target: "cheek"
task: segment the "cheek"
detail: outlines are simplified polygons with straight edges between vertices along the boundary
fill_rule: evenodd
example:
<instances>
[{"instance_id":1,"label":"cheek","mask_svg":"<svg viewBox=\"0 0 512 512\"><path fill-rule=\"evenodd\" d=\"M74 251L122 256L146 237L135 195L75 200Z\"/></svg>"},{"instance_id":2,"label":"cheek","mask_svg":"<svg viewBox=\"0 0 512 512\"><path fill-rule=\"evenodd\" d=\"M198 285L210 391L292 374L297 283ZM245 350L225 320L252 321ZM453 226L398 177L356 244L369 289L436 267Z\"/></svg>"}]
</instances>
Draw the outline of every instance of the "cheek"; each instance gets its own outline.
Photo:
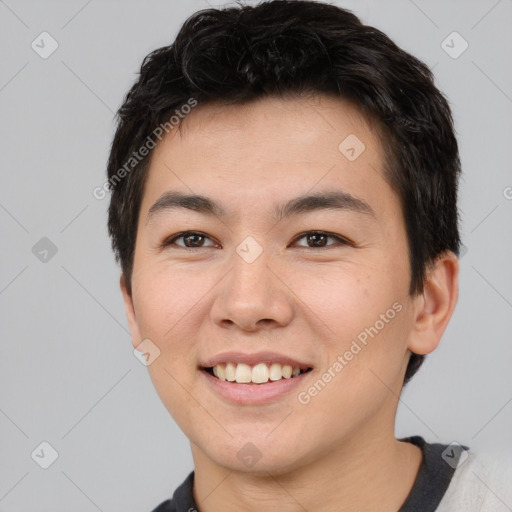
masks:
<instances>
[{"instance_id":1,"label":"cheek","mask_svg":"<svg viewBox=\"0 0 512 512\"><path fill-rule=\"evenodd\" d=\"M339 336L327 349L328 357L309 388L301 389L300 408L307 413L308 431L321 432L328 439L337 439L355 429L362 428L388 403L393 411L398 398L404 367L404 357L406 350L405 338L407 317L404 308L397 312L398 304L396 302L383 309L387 322L371 314L367 323L360 315L356 320L347 312L343 312L336 325ZM331 411L333 420L325 422L325 411Z\"/></svg>"},{"instance_id":2,"label":"cheek","mask_svg":"<svg viewBox=\"0 0 512 512\"><path fill-rule=\"evenodd\" d=\"M154 268L139 272L135 300L135 305L138 323L142 337L151 339L159 348L160 354L148 368L151 380L162 402L176 422L185 432L189 431L192 418L200 412L196 410L195 404L187 390L192 389L196 375L196 363L194 347L194 305L199 301L195 294L199 293L195 284L191 284L189 279L178 272L156 272Z\"/></svg>"},{"instance_id":3,"label":"cheek","mask_svg":"<svg viewBox=\"0 0 512 512\"><path fill-rule=\"evenodd\" d=\"M386 276L386 272L367 265L349 265L342 267L316 272L314 278L302 279L298 275L293 287L299 297L307 307L304 311L322 322L329 333L328 339L333 339L335 345L341 344L357 336L364 328L372 326L379 319L380 315L385 313L400 296L399 292Z\"/></svg>"},{"instance_id":4,"label":"cheek","mask_svg":"<svg viewBox=\"0 0 512 512\"><path fill-rule=\"evenodd\" d=\"M399 276L394 275L386 265L377 267L372 265L354 266L328 275L316 275L314 280L297 281L295 285L306 306L303 310L310 318L310 323L318 326L318 340L325 352L325 358L322 358L322 371L330 371L337 376L331 380L337 384L327 386L332 389L340 387L333 399L337 400L336 396L349 399L365 388L372 389L377 379L372 371L386 382L394 381L401 371L406 350L408 321L405 287ZM333 369L335 362L340 363Z\"/></svg>"},{"instance_id":5,"label":"cheek","mask_svg":"<svg viewBox=\"0 0 512 512\"><path fill-rule=\"evenodd\" d=\"M194 345L194 305L198 300L192 291L197 289L186 285L185 280L179 273L149 272L139 272L134 302L140 333L143 339L148 338L159 348L160 354L148 368L154 386L162 400L173 416L187 409L181 406L187 398L185 389L190 389L196 370L196 364Z\"/></svg>"},{"instance_id":6,"label":"cheek","mask_svg":"<svg viewBox=\"0 0 512 512\"><path fill-rule=\"evenodd\" d=\"M167 341L179 327L181 321L188 316L198 301L208 291L208 283L205 277L200 278L197 274L191 276L185 272L181 272L177 269L170 269L164 265L151 265L138 271L134 299L134 303L138 321L141 332L151 338L152 336L163 344L167 344Z\"/></svg>"}]
</instances>

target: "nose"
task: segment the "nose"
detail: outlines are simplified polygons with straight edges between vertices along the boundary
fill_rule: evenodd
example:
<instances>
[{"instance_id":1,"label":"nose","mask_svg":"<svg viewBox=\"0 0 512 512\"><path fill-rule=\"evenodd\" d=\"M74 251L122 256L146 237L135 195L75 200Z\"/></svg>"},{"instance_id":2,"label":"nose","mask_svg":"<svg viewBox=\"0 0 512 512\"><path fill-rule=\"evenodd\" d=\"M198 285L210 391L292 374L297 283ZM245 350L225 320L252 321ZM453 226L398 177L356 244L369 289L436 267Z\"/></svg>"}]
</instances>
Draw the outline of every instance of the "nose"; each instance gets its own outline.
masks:
<instances>
[{"instance_id":1,"label":"nose","mask_svg":"<svg viewBox=\"0 0 512 512\"><path fill-rule=\"evenodd\" d=\"M232 261L232 269L222 281L217 291L217 295L212 305L211 314L212 321L221 327L228 328L234 326L246 331L252 331L285 326L290 322L293 316L293 294L286 285L284 279L280 278L279 266L268 252L264 251L253 261L245 259L234 250Z\"/></svg>"}]
</instances>

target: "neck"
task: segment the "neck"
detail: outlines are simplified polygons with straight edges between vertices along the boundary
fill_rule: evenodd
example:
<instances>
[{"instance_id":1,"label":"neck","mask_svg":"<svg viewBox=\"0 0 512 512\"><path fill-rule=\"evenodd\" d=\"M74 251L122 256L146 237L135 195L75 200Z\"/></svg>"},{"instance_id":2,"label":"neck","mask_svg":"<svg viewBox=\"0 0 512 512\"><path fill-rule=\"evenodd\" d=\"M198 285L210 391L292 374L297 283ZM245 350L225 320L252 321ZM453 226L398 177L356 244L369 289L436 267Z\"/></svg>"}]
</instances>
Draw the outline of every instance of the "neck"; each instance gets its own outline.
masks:
<instances>
[{"instance_id":1,"label":"neck","mask_svg":"<svg viewBox=\"0 0 512 512\"><path fill-rule=\"evenodd\" d=\"M264 506L266 511L293 512L305 510L346 512L357 510L374 510L396 512L403 503L412 488L422 460L421 450L412 444L397 441L393 435L377 435L373 432L361 432L351 440L345 441L341 446L331 447L328 453L320 454L311 462L303 464L283 474L275 475L263 469L256 473L234 471L218 466L196 446L192 445L195 467L194 496L201 511L208 512L257 511Z\"/></svg>"}]
</instances>

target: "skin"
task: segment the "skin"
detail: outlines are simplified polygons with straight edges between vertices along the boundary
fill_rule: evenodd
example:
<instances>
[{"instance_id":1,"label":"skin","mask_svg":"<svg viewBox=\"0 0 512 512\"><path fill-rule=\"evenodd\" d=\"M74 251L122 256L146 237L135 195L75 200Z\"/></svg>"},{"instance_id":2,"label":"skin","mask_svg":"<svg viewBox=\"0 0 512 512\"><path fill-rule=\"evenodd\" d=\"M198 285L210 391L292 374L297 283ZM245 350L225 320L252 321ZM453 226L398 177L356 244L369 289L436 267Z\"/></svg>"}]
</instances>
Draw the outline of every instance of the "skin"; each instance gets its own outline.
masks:
<instances>
[{"instance_id":1,"label":"skin","mask_svg":"<svg viewBox=\"0 0 512 512\"><path fill-rule=\"evenodd\" d=\"M195 469L194 496L202 512L260 510L299 511L398 510L413 486L421 461L421 450L409 443L397 441L394 436L395 415L410 351L423 355L435 350L455 307L458 293L458 260L452 252L443 253L429 271L423 294L409 297L410 271L404 221L397 196L384 179L382 142L353 105L337 98L322 95L287 99L268 98L242 106L199 105L186 118L181 130L172 132L154 149L140 212L130 295L121 277L121 285L134 348L148 337L162 352L148 368L155 387L164 405L190 440ZM229 350L251 353L270 349L310 363L313 368L298 391L308 390L366 328L373 325L396 302L403 308L307 405L299 403L296 391L265 405L237 405L220 398L207 383L197 367L204 358ZM271 207L301 195L335 190L345 191L369 204L375 215L346 210L318 210L277 221ZM227 217L207 216L184 208L160 213L147 222L148 211L165 190L204 195L223 205ZM184 247L183 237L164 249L160 244L171 236L190 229L208 234L193 251ZM330 237L320 249L299 234L320 229L349 239L354 245L341 245ZM349 161L337 147L351 133L365 143L365 151L354 161ZM249 264L234 249L248 236L255 238L264 252ZM249 469L236 456L247 441L255 444L262 458Z\"/></svg>"}]
</instances>

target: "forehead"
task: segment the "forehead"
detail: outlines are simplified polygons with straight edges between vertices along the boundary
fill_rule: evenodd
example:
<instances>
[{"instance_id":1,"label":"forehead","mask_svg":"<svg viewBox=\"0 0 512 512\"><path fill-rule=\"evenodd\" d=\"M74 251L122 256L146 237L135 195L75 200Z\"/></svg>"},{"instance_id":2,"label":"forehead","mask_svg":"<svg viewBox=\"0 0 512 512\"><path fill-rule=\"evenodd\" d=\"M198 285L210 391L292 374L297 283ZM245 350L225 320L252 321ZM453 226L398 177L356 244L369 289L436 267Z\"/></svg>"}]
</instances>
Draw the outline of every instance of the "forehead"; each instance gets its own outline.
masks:
<instances>
[{"instance_id":1,"label":"forehead","mask_svg":"<svg viewBox=\"0 0 512 512\"><path fill-rule=\"evenodd\" d=\"M210 149L230 147L239 151L244 147L249 154L252 148L267 144L268 154L272 148L275 159L283 153L288 161L293 148L297 157L312 159L316 156L310 153L311 147L304 146L304 142L317 145L324 150L330 148L338 158L340 152L339 144L349 135L356 136L369 147L369 153L382 151L379 136L372 128L375 123L368 123L356 106L349 101L328 95L280 97L272 96L252 101L248 103L227 105L217 102L195 107L185 119L180 129L174 129L164 140L155 153L165 150L165 145L178 137L183 144L191 145L200 144L204 147L210 142ZM229 133L230 139L223 138ZM251 144L246 144L252 137Z\"/></svg>"},{"instance_id":2,"label":"forehead","mask_svg":"<svg viewBox=\"0 0 512 512\"><path fill-rule=\"evenodd\" d=\"M195 107L183 121L180 130L174 128L154 149L151 158L141 212L148 210L164 191L172 189L190 194L213 195L231 205L242 209L250 204L263 205L278 198L285 199L302 195L309 191L340 189L357 197L366 196L368 202L384 203L383 195L388 194L390 201L396 200L384 177L384 151L378 134L353 105L338 98L320 95L300 98L283 98L271 97L239 105L206 104Z\"/></svg>"}]
</instances>

